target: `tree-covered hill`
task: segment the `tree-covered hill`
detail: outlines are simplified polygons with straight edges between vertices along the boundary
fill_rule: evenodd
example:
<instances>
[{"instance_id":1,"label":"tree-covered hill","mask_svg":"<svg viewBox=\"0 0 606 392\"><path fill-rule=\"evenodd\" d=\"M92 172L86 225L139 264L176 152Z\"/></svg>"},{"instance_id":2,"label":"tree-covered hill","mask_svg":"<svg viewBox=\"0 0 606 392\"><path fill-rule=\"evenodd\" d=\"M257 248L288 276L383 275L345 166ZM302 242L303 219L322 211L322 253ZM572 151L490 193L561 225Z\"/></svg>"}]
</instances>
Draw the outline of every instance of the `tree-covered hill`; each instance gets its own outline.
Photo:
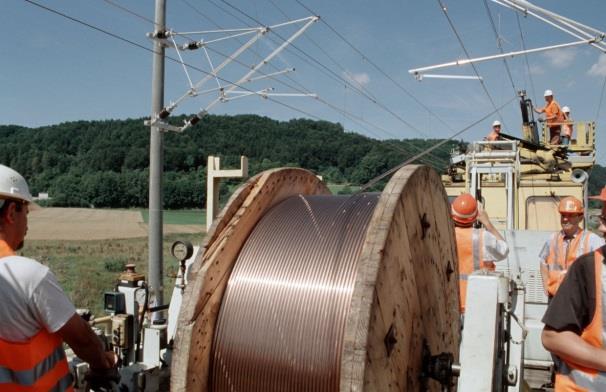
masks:
<instances>
[{"instance_id":1,"label":"tree-covered hill","mask_svg":"<svg viewBox=\"0 0 606 392\"><path fill-rule=\"evenodd\" d=\"M331 182L361 184L434 144L438 141L417 139L380 141L352 133L345 132L340 124L302 119L296 119L284 122L254 115L222 116L209 115L195 127L181 134L169 132L164 137L164 199L166 208L188 208L205 206L205 175L207 155L221 155L223 167L238 165L240 155L248 156L251 175L268 168L284 166L296 166L313 170ZM9 125L0 127L0 162L18 170L29 180L33 193L48 192L52 198L52 204L58 206L145 207L148 199L149 128L143 125L143 118L126 120L80 121L36 128L28 128ZM441 169L445 167L450 151L458 142L449 142L419 161ZM171 119L176 123L182 123L182 117Z\"/></svg>"}]
</instances>

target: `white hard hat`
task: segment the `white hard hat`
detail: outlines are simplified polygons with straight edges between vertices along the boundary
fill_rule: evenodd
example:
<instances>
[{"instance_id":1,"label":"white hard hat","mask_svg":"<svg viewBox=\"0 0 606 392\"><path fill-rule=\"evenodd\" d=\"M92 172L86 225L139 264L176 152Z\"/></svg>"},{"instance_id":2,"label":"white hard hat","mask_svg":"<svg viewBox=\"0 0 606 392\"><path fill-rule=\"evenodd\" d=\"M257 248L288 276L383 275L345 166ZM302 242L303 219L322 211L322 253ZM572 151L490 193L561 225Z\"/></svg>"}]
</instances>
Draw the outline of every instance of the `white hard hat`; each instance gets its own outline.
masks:
<instances>
[{"instance_id":1,"label":"white hard hat","mask_svg":"<svg viewBox=\"0 0 606 392\"><path fill-rule=\"evenodd\" d=\"M492 124L492 127L499 126L501 126L502 125L500 121L499 120L495 120Z\"/></svg>"},{"instance_id":2,"label":"white hard hat","mask_svg":"<svg viewBox=\"0 0 606 392\"><path fill-rule=\"evenodd\" d=\"M553 94L552 90L548 90L550 89L546 90L545 89L544 96L544 97L551 96L553 96Z\"/></svg>"},{"instance_id":3,"label":"white hard hat","mask_svg":"<svg viewBox=\"0 0 606 392\"><path fill-rule=\"evenodd\" d=\"M29 203L33 203L33 199L26 181L23 176L16 171L6 166L0 164L0 200L1 204L4 204L4 199L15 199L24 201Z\"/></svg>"},{"instance_id":4,"label":"white hard hat","mask_svg":"<svg viewBox=\"0 0 606 392\"><path fill-rule=\"evenodd\" d=\"M570 108L568 106L565 106L562 108L562 112L566 113L570 113Z\"/></svg>"}]
</instances>

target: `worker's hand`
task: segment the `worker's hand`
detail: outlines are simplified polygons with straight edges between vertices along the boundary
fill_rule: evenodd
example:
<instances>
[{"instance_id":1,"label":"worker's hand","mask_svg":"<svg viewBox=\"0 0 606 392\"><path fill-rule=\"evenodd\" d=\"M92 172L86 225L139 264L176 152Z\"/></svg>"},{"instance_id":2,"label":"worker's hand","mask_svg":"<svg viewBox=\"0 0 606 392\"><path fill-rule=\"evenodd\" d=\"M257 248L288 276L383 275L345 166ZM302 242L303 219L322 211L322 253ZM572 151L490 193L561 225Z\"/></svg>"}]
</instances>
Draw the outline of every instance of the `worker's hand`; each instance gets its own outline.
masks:
<instances>
[{"instance_id":1,"label":"worker's hand","mask_svg":"<svg viewBox=\"0 0 606 392\"><path fill-rule=\"evenodd\" d=\"M103 392L118 391L118 386L120 379L120 375L116 366L108 369L91 369L85 378L90 389L96 392Z\"/></svg>"},{"instance_id":2,"label":"worker's hand","mask_svg":"<svg viewBox=\"0 0 606 392\"><path fill-rule=\"evenodd\" d=\"M104 353L105 358L105 362L106 368L113 368L117 366L118 364L118 357L116 353L112 351L107 351Z\"/></svg>"}]
</instances>

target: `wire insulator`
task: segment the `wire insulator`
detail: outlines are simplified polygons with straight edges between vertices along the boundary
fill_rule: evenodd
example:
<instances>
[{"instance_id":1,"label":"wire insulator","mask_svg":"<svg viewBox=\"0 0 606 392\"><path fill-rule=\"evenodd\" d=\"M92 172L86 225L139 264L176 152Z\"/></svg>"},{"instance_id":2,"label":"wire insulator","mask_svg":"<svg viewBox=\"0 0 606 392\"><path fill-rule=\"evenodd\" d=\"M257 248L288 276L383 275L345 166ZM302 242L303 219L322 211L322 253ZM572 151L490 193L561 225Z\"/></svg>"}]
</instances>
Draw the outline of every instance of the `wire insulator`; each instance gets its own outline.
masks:
<instances>
[{"instance_id":1,"label":"wire insulator","mask_svg":"<svg viewBox=\"0 0 606 392\"><path fill-rule=\"evenodd\" d=\"M158 116L160 119L164 119L168 117L170 114L170 113L165 107L158 115Z\"/></svg>"},{"instance_id":2,"label":"wire insulator","mask_svg":"<svg viewBox=\"0 0 606 392\"><path fill-rule=\"evenodd\" d=\"M191 42L187 44L186 49L191 50L195 50L200 48L200 44L197 42Z\"/></svg>"},{"instance_id":3,"label":"wire insulator","mask_svg":"<svg viewBox=\"0 0 606 392\"><path fill-rule=\"evenodd\" d=\"M200 120L201 119L197 116L192 117L188 122L192 125L192 126L197 124Z\"/></svg>"}]
</instances>

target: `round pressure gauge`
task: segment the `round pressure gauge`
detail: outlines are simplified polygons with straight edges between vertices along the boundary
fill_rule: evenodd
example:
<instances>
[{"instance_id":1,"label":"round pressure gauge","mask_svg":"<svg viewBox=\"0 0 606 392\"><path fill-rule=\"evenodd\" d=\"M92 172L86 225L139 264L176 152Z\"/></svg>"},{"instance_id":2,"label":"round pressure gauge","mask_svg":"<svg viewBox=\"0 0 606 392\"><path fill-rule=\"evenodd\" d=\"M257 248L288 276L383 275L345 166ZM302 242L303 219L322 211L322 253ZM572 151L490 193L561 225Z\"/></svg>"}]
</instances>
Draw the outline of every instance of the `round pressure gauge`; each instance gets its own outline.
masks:
<instances>
[{"instance_id":1,"label":"round pressure gauge","mask_svg":"<svg viewBox=\"0 0 606 392\"><path fill-rule=\"evenodd\" d=\"M171 248L171 253L175 258L181 262L186 260L192 256L193 252L193 246L190 242L186 241L175 241Z\"/></svg>"}]
</instances>

